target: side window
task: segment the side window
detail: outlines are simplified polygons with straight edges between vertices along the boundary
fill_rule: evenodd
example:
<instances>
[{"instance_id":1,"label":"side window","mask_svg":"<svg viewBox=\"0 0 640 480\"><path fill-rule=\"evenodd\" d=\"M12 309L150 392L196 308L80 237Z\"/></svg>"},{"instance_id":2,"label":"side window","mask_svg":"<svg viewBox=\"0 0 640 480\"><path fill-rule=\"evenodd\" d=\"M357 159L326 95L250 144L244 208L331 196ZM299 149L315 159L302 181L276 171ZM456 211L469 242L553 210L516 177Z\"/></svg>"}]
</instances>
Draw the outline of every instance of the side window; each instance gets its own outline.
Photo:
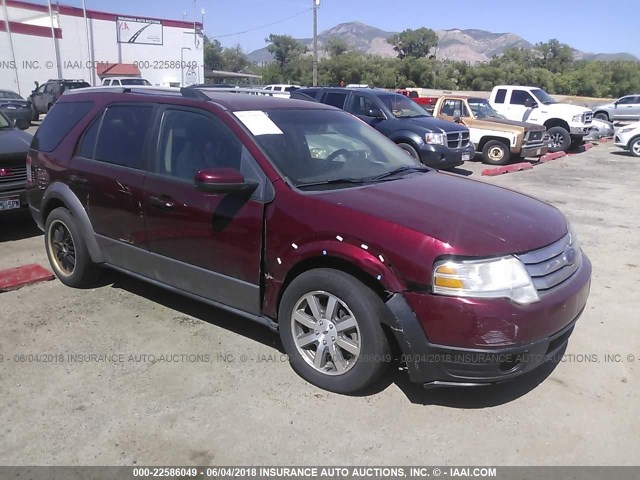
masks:
<instances>
[{"instance_id":1,"label":"side window","mask_svg":"<svg viewBox=\"0 0 640 480\"><path fill-rule=\"evenodd\" d=\"M48 83L50 84L46 84L44 92L45 93L53 94L55 90L55 85L52 83Z\"/></svg>"},{"instance_id":2,"label":"side window","mask_svg":"<svg viewBox=\"0 0 640 480\"><path fill-rule=\"evenodd\" d=\"M109 86L111 82L111 80L107 79L105 81L104 79L103 85L105 86Z\"/></svg>"},{"instance_id":3,"label":"side window","mask_svg":"<svg viewBox=\"0 0 640 480\"><path fill-rule=\"evenodd\" d=\"M460 100L450 99L446 99L443 103L442 109L441 110L441 114L447 116L455 117L457 116L461 116L461 107L462 103Z\"/></svg>"},{"instance_id":4,"label":"side window","mask_svg":"<svg viewBox=\"0 0 640 480\"><path fill-rule=\"evenodd\" d=\"M527 92L523 90L513 90L512 95L510 100L510 104L515 105L531 105L536 102L531 95Z\"/></svg>"},{"instance_id":5,"label":"side window","mask_svg":"<svg viewBox=\"0 0 640 480\"><path fill-rule=\"evenodd\" d=\"M496 91L495 103L502 104L505 102L506 94L506 89L498 89L497 93Z\"/></svg>"},{"instance_id":6,"label":"side window","mask_svg":"<svg viewBox=\"0 0 640 480\"><path fill-rule=\"evenodd\" d=\"M95 154L95 150L98 133L102 120L103 114L100 114L85 131L78 144L74 155L77 156L89 159L93 159Z\"/></svg>"},{"instance_id":7,"label":"side window","mask_svg":"<svg viewBox=\"0 0 640 480\"><path fill-rule=\"evenodd\" d=\"M637 97L629 96L621 98L618 102L618 104L624 104L624 105L628 104L632 104L637 103Z\"/></svg>"},{"instance_id":8,"label":"side window","mask_svg":"<svg viewBox=\"0 0 640 480\"><path fill-rule=\"evenodd\" d=\"M323 103L342 109L343 109L346 101L347 93L339 92L327 92L324 98Z\"/></svg>"},{"instance_id":9,"label":"side window","mask_svg":"<svg viewBox=\"0 0 640 480\"><path fill-rule=\"evenodd\" d=\"M368 111L376 107L375 103L367 97L360 95L354 94L351 99L349 107L347 111L355 115L366 116Z\"/></svg>"},{"instance_id":10,"label":"side window","mask_svg":"<svg viewBox=\"0 0 640 480\"><path fill-rule=\"evenodd\" d=\"M51 152L56 148L63 138L89 111L93 107L93 102L69 102L63 103L57 102L46 116L36 133L33 143L33 148L40 151Z\"/></svg>"},{"instance_id":11,"label":"side window","mask_svg":"<svg viewBox=\"0 0 640 480\"><path fill-rule=\"evenodd\" d=\"M112 86L116 85L120 86L121 84L122 83L118 80L112 80L111 86L112 84Z\"/></svg>"},{"instance_id":12,"label":"side window","mask_svg":"<svg viewBox=\"0 0 640 480\"><path fill-rule=\"evenodd\" d=\"M152 111L152 106L143 106L127 105L125 106L112 106L107 109L103 117L95 150L95 159L101 161L131 168L143 168L143 151L144 141L149 127Z\"/></svg>"},{"instance_id":13,"label":"side window","mask_svg":"<svg viewBox=\"0 0 640 480\"><path fill-rule=\"evenodd\" d=\"M243 145L231 130L219 119L195 112L169 109L163 114L158 155L156 163L156 172L162 175L167 175L191 182L198 171L210 168L233 168L241 171L241 159L243 151Z\"/></svg>"}]
</instances>

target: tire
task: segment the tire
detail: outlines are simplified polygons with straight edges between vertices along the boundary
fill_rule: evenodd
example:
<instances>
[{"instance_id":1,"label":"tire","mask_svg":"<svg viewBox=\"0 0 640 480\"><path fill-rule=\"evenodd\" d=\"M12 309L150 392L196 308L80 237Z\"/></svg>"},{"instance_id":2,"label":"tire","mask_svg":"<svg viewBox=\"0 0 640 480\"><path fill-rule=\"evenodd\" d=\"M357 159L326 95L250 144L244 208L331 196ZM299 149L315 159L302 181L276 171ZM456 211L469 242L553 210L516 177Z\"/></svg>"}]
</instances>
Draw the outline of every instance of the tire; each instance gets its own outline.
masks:
<instances>
[{"instance_id":1,"label":"tire","mask_svg":"<svg viewBox=\"0 0 640 480\"><path fill-rule=\"evenodd\" d=\"M416 149L411 145L407 143L398 143L397 145L410 155L410 156L419 161L420 161L420 157Z\"/></svg>"},{"instance_id":2,"label":"tire","mask_svg":"<svg viewBox=\"0 0 640 480\"><path fill-rule=\"evenodd\" d=\"M381 376L391 361L390 347L380 323L388 312L382 300L369 288L352 276L340 271L331 269L314 269L304 273L293 280L284 293L279 310L279 329L282 342L294 370L304 379L321 388L338 393L347 394L358 392L371 385ZM326 310L332 299L335 307L330 319L326 319ZM322 357L318 358L318 350L324 348ZM301 342L305 337L308 342ZM310 307L315 304L314 310Z\"/></svg>"},{"instance_id":3,"label":"tire","mask_svg":"<svg viewBox=\"0 0 640 480\"><path fill-rule=\"evenodd\" d=\"M636 137L629 142L628 148L631 155L635 157L640 157L640 137Z\"/></svg>"},{"instance_id":4,"label":"tire","mask_svg":"<svg viewBox=\"0 0 640 480\"><path fill-rule=\"evenodd\" d=\"M609 121L609 115L605 112L597 112L594 116L594 118L606 121Z\"/></svg>"},{"instance_id":5,"label":"tire","mask_svg":"<svg viewBox=\"0 0 640 480\"><path fill-rule=\"evenodd\" d=\"M46 113L48 113L51 109L53 105L54 104L50 104L47 106L47 110Z\"/></svg>"},{"instance_id":6,"label":"tire","mask_svg":"<svg viewBox=\"0 0 640 480\"><path fill-rule=\"evenodd\" d=\"M567 130L559 126L548 129L547 133L549 137L549 152L557 152L561 151L566 152L569 148L571 143L571 139L570 134Z\"/></svg>"},{"instance_id":7,"label":"tire","mask_svg":"<svg viewBox=\"0 0 640 480\"><path fill-rule=\"evenodd\" d=\"M496 140L490 140L483 146L482 153L483 161L488 164L493 165L506 165L510 160L511 155L510 148L503 142Z\"/></svg>"},{"instance_id":8,"label":"tire","mask_svg":"<svg viewBox=\"0 0 640 480\"><path fill-rule=\"evenodd\" d=\"M32 117L32 121L38 121L39 119L39 113L33 104L32 102L31 107Z\"/></svg>"},{"instance_id":9,"label":"tire","mask_svg":"<svg viewBox=\"0 0 640 480\"><path fill-rule=\"evenodd\" d=\"M45 248L52 268L59 280L67 286L79 288L91 286L99 278L100 270L92 261L83 237L72 214L66 208L60 207L53 210L47 217L45 225Z\"/></svg>"}]
</instances>

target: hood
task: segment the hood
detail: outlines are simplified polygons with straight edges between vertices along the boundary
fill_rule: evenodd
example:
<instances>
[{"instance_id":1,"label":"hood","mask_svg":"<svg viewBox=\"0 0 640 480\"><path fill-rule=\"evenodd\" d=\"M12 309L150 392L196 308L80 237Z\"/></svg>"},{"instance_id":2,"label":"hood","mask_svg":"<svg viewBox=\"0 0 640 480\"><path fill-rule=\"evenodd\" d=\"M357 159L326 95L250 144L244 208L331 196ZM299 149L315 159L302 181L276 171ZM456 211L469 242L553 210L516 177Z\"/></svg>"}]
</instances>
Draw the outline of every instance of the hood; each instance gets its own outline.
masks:
<instances>
[{"instance_id":1,"label":"hood","mask_svg":"<svg viewBox=\"0 0 640 480\"><path fill-rule=\"evenodd\" d=\"M524 131L534 131L545 130L544 126L519 121L504 119L493 117L483 118L463 119L465 123L469 123L469 125L478 128L492 129L494 130L498 129L515 133L520 133Z\"/></svg>"},{"instance_id":2,"label":"hood","mask_svg":"<svg viewBox=\"0 0 640 480\"><path fill-rule=\"evenodd\" d=\"M611 102L612 103L603 104L592 107L593 112L594 111L602 109L613 109L616 107L615 103Z\"/></svg>"},{"instance_id":3,"label":"hood","mask_svg":"<svg viewBox=\"0 0 640 480\"><path fill-rule=\"evenodd\" d=\"M442 131L443 132L452 132L467 131L468 129L463 125L443 120L433 117L419 117L415 118L397 118L397 119L401 125L412 125L415 127L419 127L434 132Z\"/></svg>"},{"instance_id":4,"label":"hood","mask_svg":"<svg viewBox=\"0 0 640 480\"><path fill-rule=\"evenodd\" d=\"M10 128L6 129L0 129L0 156L22 154L20 153L26 154L29 149L33 136L30 134L14 128Z\"/></svg>"},{"instance_id":5,"label":"hood","mask_svg":"<svg viewBox=\"0 0 640 480\"><path fill-rule=\"evenodd\" d=\"M541 103L537 109L541 113L545 113L554 114L559 116L564 115L575 115L582 114L586 112L591 112L592 110L588 108L581 106L563 103L557 103L553 104L545 105Z\"/></svg>"},{"instance_id":6,"label":"hood","mask_svg":"<svg viewBox=\"0 0 640 480\"><path fill-rule=\"evenodd\" d=\"M326 202L356 211L424 234L450 245L451 253L472 256L493 256L526 252L546 246L560 239L567 231L567 221L560 211L548 204L522 194L499 187L449 174L433 171L422 174L414 174L397 180L379 183L363 187L326 192L315 197Z\"/></svg>"}]
</instances>

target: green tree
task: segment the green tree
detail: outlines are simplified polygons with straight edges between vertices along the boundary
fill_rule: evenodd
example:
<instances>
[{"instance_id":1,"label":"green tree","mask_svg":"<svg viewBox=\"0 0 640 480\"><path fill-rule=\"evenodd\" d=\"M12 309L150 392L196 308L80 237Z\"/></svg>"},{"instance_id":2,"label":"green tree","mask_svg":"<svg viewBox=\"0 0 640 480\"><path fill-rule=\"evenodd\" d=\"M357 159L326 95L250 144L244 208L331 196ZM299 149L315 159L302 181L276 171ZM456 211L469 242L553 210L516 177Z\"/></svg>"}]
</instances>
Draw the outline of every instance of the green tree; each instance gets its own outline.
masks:
<instances>
[{"instance_id":1,"label":"green tree","mask_svg":"<svg viewBox=\"0 0 640 480\"><path fill-rule=\"evenodd\" d=\"M244 72L251 64L247 55L242 49L239 44L231 48L224 48L222 52L222 57L224 68L224 70L235 72Z\"/></svg>"},{"instance_id":2,"label":"green tree","mask_svg":"<svg viewBox=\"0 0 640 480\"><path fill-rule=\"evenodd\" d=\"M536 45L534 50L539 56L539 66L548 70L553 73L562 72L566 70L572 63L574 61L573 50L569 45L561 43L556 39L552 39L547 42L541 42Z\"/></svg>"},{"instance_id":3,"label":"green tree","mask_svg":"<svg viewBox=\"0 0 640 480\"><path fill-rule=\"evenodd\" d=\"M336 37L331 37L326 41L324 49L330 57L336 57L342 54L349 52L351 49L350 45L343 39Z\"/></svg>"},{"instance_id":4,"label":"green tree","mask_svg":"<svg viewBox=\"0 0 640 480\"><path fill-rule=\"evenodd\" d=\"M223 48L220 42L215 38L212 42L205 34L204 39L203 55L205 67L214 70L223 70L224 61L222 56Z\"/></svg>"},{"instance_id":5,"label":"green tree","mask_svg":"<svg viewBox=\"0 0 640 480\"><path fill-rule=\"evenodd\" d=\"M394 48L397 53L398 58L402 59L408 57L418 58L430 56L437 46L438 42L438 37L436 31L423 27L416 30L407 29L398 34L394 35L387 40Z\"/></svg>"},{"instance_id":6,"label":"green tree","mask_svg":"<svg viewBox=\"0 0 640 480\"><path fill-rule=\"evenodd\" d=\"M286 69L288 64L301 55L306 52L306 47L289 35L282 35L270 34L265 40L265 42L269 43L267 50L272 54L280 69L280 72L283 76L286 75Z\"/></svg>"}]
</instances>

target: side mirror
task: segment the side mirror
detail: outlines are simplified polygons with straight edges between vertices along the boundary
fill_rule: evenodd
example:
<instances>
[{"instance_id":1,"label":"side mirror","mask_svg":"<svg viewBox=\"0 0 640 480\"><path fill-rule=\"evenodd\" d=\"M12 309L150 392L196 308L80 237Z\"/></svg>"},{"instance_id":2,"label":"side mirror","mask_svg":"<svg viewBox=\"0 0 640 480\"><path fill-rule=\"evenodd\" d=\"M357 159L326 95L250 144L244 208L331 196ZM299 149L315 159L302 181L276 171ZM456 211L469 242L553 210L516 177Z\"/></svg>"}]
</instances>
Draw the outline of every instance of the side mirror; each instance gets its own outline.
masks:
<instances>
[{"instance_id":1,"label":"side mirror","mask_svg":"<svg viewBox=\"0 0 640 480\"><path fill-rule=\"evenodd\" d=\"M232 168L214 168L197 171L194 180L195 188L206 193L219 194L249 195L255 191L258 186L258 182L246 181L240 172Z\"/></svg>"},{"instance_id":2,"label":"side mirror","mask_svg":"<svg viewBox=\"0 0 640 480\"><path fill-rule=\"evenodd\" d=\"M368 109L366 114L367 116L379 119L385 119L384 113L379 108L375 107Z\"/></svg>"},{"instance_id":3,"label":"side mirror","mask_svg":"<svg viewBox=\"0 0 640 480\"><path fill-rule=\"evenodd\" d=\"M458 115L454 117L453 120L456 123L462 123L462 120L460 116Z\"/></svg>"}]
</instances>

